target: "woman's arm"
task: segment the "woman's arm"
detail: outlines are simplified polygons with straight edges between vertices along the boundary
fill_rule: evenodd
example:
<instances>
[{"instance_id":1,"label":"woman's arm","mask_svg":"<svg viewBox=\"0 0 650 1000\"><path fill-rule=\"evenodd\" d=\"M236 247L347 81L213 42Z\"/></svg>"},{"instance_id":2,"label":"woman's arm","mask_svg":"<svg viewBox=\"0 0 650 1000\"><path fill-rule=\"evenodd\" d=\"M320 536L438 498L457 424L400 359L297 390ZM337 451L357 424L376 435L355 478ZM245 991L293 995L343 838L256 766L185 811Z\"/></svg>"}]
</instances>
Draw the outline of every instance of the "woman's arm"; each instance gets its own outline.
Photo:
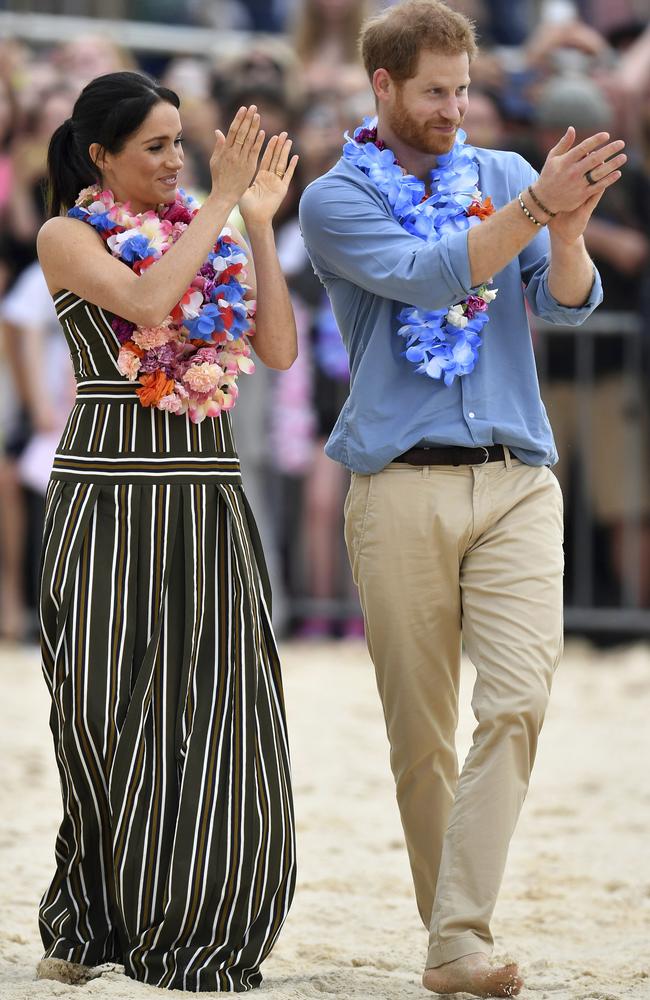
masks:
<instances>
[{"instance_id":1,"label":"woman's arm","mask_svg":"<svg viewBox=\"0 0 650 1000\"><path fill-rule=\"evenodd\" d=\"M295 155L289 163L291 140L283 133L269 142L253 184L239 202L250 245L250 252L239 233L233 234L249 254L249 283L252 289L251 296L257 299L256 331L250 342L257 355L268 367L284 370L290 368L297 355L297 337L294 315L285 279L278 259L271 219L285 196L298 159Z\"/></svg>"},{"instance_id":2,"label":"woman's arm","mask_svg":"<svg viewBox=\"0 0 650 1000\"><path fill-rule=\"evenodd\" d=\"M180 238L166 253L140 276L107 253L100 236L79 220L61 217L49 220L40 230L37 246L39 259L51 292L65 289L140 326L155 326L162 322L181 298L207 256L225 223L230 212L248 186L254 173L264 136L259 130L259 117L252 108L239 110L226 137L219 133L211 163L213 186L211 194Z\"/></svg>"},{"instance_id":3,"label":"woman's arm","mask_svg":"<svg viewBox=\"0 0 650 1000\"><path fill-rule=\"evenodd\" d=\"M250 342L256 354L264 364L273 369L285 370L291 367L297 355L297 335L293 310L286 282L278 259L273 230L271 222L246 229L249 243L232 226L233 236L248 255L248 274L247 283L251 289L245 298L257 300L255 327L255 333Z\"/></svg>"}]
</instances>

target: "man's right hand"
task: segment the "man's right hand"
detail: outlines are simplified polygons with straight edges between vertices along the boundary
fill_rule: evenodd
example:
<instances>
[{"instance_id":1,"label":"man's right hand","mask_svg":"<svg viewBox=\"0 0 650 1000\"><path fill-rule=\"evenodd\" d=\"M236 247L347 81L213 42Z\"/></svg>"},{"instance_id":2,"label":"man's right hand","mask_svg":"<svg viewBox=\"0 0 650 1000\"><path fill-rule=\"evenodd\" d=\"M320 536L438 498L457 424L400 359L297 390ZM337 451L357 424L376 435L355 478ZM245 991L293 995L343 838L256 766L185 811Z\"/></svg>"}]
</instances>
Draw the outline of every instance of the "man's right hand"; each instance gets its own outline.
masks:
<instances>
[{"instance_id":1,"label":"man's right hand","mask_svg":"<svg viewBox=\"0 0 650 1000\"><path fill-rule=\"evenodd\" d=\"M539 178L533 186L534 192L547 209L552 213L572 212L594 196L601 194L621 177L620 169L628 159L622 151L625 145L623 140L609 141L609 132L600 132L574 146L576 135L574 127L570 125L565 134L549 153ZM588 171L594 183L590 183L586 175Z\"/></svg>"}]
</instances>

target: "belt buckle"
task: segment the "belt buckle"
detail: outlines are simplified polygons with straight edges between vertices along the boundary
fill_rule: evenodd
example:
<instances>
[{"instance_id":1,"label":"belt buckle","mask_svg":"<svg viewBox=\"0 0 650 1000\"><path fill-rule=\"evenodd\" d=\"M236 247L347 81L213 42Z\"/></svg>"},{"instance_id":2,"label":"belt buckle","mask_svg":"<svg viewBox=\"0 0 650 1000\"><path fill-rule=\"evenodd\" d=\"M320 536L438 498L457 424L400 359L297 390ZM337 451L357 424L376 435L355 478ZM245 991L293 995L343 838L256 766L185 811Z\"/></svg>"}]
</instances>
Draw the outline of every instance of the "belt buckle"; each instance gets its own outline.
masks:
<instances>
[{"instance_id":1,"label":"belt buckle","mask_svg":"<svg viewBox=\"0 0 650 1000\"><path fill-rule=\"evenodd\" d=\"M482 462L473 464L481 466L488 463L490 456L488 448L485 446L477 446L485 453L485 457Z\"/></svg>"}]
</instances>

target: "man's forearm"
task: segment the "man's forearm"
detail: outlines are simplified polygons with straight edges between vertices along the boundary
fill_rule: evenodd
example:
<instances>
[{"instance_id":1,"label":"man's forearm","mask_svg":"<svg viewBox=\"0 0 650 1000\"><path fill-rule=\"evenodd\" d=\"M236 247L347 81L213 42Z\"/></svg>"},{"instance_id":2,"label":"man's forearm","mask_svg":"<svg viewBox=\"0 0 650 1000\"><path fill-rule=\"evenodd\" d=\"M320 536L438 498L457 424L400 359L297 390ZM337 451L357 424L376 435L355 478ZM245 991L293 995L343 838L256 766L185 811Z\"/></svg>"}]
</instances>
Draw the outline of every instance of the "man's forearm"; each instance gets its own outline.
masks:
<instances>
[{"instance_id":1,"label":"man's forearm","mask_svg":"<svg viewBox=\"0 0 650 1000\"><path fill-rule=\"evenodd\" d=\"M524 249L539 232L539 227L527 217L516 198L480 224L473 227L468 234L468 249L472 287L478 286L500 271ZM522 199L533 216L535 206L525 189L522 193ZM545 221L547 216L540 216Z\"/></svg>"},{"instance_id":2,"label":"man's forearm","mask_svg":"<svg viewBox=\"0 0 650 1000\"><path fill-rule=\"evenodd\" d=\"M588 301L594 280L593 263L587 252L583 237L569 244L551 232L551 259L548 282L548 287L551 294L561 305L572 307L581 307Z\"/></svg>"}]
</instances>

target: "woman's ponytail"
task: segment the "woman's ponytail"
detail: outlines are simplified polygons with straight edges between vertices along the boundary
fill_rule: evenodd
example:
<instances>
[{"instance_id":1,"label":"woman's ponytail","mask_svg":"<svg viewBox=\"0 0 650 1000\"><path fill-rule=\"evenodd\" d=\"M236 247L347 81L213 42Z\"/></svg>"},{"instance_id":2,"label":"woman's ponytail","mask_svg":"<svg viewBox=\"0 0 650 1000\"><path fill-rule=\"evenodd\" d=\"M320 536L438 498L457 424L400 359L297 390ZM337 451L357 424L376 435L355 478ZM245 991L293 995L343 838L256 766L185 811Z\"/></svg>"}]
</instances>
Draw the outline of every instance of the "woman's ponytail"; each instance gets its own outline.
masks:
<instances>
[{"instance_id":1,"label":"woman's ponytail","mask_svg":"<svg viewBox=\"0 0 650 1000\"><path fill-rule=\"evenodd\" d=\"M48 215L53 216L60 215L74 204L80 190L99 181L99 174L90 160L89 154L83 155L75 140L73 119L69 118L54 131L49 144L47 162L48 173L47 200Z\"/></svg>"}]
</instances>

